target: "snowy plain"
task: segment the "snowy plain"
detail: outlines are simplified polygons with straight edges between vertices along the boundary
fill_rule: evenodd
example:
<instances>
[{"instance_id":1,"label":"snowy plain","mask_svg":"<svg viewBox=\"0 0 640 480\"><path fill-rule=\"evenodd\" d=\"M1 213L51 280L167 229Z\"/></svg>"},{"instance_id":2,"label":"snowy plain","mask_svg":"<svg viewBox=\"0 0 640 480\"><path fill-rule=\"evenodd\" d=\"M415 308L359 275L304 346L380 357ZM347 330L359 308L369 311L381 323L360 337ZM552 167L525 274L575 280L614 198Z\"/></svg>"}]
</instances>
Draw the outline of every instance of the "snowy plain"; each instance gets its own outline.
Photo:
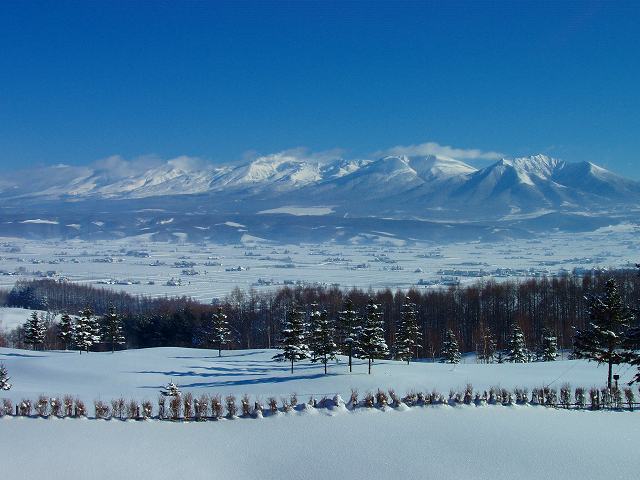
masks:
<instances>
[{"instance_id":1,"label":"snowy plain","mask_svg":"<svg viewBox=\"0 0 640 480\"><path fill-rule=\"evenodd\" d=\"M329 244L278 245L248 239L245 245L232 244L151 242L141 238L126 238L119 240L54 240L50 241L0 238L0 288L10 289L18 279L53 278L152 296L188 296L206 303L230 293L235 287L263 291L287 285L336 285L344 289L354 287L379 289L440 288L444 279L454 279L462 284L491 279L503 280L556 275L573 269L614 268L632 268L640 257L640 246L637 241L638 226L628 225L601 229L578 237L568 233L549 234L545 239L516 240L492 243L469 242L444 244L427 243L414 245L394 244L393 237L386 237L383 244L347 245Z\"/></svg>"},{"instance_id":2,"label":"snowy plain","mask_svg":"<svg viewBox=\"0 0 640 480\"><path fill-rule=\"evenodd\" d=\"M430 406L405 409L359 409L355 411L315 409L281 413L261 419L242 419L184 423L173 422L1 417L2 456L12 461L4 462L3 473L11 479L30 479L39 477L72 479L155 478L317 479L338 478L500 478L538 479L635 478L637 471L637 445L640 437L638 412L572 411L516 406ZM270 360L275 350L224 351L221 359L216 351L180 348L159 348L122 351L114 353L40 352L0 348L0 361L8 367L14 387L0 396L17 400L45 395L73 394L85 400L92 416L94 399L108 400L121 396L155 402L159 389L171 380L195 395L203 393L240 396L245 393L266 403L268 396L285 397L297 392L300 401L338 393L347 399L352 387L362 394L379 388L395 388L400 395L412 389L421 391L463 389L467 382L482 390L496 384L504 387L573 384L587 387L604 383L605 369L583 361L569 360L543 363L479 365L470 356L460 365L376 361L370 376L364 363L356 360L353 373L349 375L344 357L329 367L329 375L323 375L322 366L302 361L290 375L288 365ZM634 372L624 366L618 370L627 381Z\"/></svg>"}]
</instances>

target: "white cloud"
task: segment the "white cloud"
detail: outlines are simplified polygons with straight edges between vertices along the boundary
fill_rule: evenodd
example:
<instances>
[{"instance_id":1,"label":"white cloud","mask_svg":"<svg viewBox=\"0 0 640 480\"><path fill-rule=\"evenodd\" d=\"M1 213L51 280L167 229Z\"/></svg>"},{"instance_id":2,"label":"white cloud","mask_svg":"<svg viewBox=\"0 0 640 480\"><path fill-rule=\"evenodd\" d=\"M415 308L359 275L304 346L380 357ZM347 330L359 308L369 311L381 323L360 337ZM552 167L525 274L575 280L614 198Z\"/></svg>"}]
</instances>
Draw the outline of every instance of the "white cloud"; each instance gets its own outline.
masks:
<instances>
[{"instance_id":1,"label":"white cloud","mask_svg":"<svg viewBox=\"0 0 640 480\"><path fill-rule=\"evenodd\" d=\"M375 153L376 156L398 155L419 156L433 155L461 160L496 160L504 157L505 155L501 153L493 151L485 151L477 149L463 149L439 144L435 142L426 142L426 143L410 145L398 145L388 149L376 152Z\"/></svg>"}]
</instances>

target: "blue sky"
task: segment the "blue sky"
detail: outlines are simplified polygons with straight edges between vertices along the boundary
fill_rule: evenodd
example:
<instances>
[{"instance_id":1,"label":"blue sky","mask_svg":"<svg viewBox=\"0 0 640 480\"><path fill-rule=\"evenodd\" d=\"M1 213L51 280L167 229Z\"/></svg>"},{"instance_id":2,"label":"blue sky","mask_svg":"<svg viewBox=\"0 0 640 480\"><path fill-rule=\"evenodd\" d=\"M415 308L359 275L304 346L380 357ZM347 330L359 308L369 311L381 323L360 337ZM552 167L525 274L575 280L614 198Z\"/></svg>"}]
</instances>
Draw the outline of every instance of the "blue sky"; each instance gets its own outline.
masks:
<instances>
[{"instance_id":1,"label":"blue sky","mask_svg":"<svg viewBox=\"0 0 640 480\"><path fill-rule=\"evenodd\" d=\"M165 158L187 155L222 163L297 147L318 151L340 148L346 157L366 157L393 147L433 142L469 151L467 161L487 161L493 151L510 156L545 153L571 161L590 160L634 178L640 178L640 7L638 2L392 2L232 2L60 2L38 3L3 1L0 8L0 170L42 164L85 164L116 154L128 159L150 154Z\"/></svg>"}]
</instances>

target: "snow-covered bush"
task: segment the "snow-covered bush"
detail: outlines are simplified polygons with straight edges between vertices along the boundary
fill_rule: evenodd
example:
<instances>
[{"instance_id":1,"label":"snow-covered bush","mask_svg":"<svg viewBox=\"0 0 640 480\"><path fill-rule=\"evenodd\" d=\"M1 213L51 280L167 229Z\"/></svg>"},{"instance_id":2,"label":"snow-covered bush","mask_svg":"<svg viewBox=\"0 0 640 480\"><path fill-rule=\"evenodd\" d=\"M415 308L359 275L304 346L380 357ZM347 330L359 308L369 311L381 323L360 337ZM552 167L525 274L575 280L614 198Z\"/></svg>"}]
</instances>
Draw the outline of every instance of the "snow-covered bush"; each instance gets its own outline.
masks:
<instances>
[{"instance_id":1,"label":"snow-covered bush","mask_svg":"<svg viewBox=\"0 0 640 480\"><path fill-rule=\"evenodd\" d=\"M51 397L49 401L51 414L52 416L59 417L61 416L62 406L60 400L54 397Z\"/></svg>"},{"instance_id":2,"label":"snow-covered bush","mask_svg":"<svg viewBox=\"0 0 640 480\"><path fill-rule=\"evenodd\" d=\"M210 400L211 404L211 413L213 418L217 420L221 418L224 413L224 409L222 404L220 395L213 395Z\"/></svg>"},{"instance_id":3,"label":"snow-covered bush","mask_svg":"<svg viewBox=\"0 0 640 480\"><path fill-rule=\"evenodd\" d=\"M166 418L166 397L163 395L159 395L158 398L158 418L161 420Z\"/></svg>"},{"instance_id":4,"label":"snow-covered bush","mask_svg":"<svg viewBox=\"0 0 640 480\"><path fill-rule=\"evenodd\" d=\"M250 400L248 395L244 394L241 400L241 404L242 416L246 417L250 416L251 412Z\"/></svg>"},{"instance_id":5,"label":"snow-covered bush","mask_svg":"<svg viewBox=\"0 0 640 480\"><path fill-rule=\"evenodd\" d=\"M19 412L21 416L30 416L32 412L32 404L30 400L28 399L22 399L19 405Z\"/></svg>"},{"instance_id":6,"label":"snow-covered bush","mask_svg":"<svg viewBox=\"0 0 640 480\"><path fill-rule=\"evenodd\" d=\"M291 409L291 407L287 399L283 397L281 397L281 402L283 411L286 412L290 411Z\"/></svg>"},{"instance_id":7,"label":"snow-covered bush","mask_svg":"<svg viewBox=\"0 0 640 480\"><path fill-rule=\"evenodd\" d=\"M363 406L367 408L373 408L375 400L374 396L372 392L367 392L364 397L363 400Z\"/></svg>"},{"instance_id":8,"label":"snow-covered bush","mask_svg":"<svg viewBox=\"0 0 640 480\"><path fill-rule=\"evenodd\" d=\"M557 403L558 397L557 392L554 388L548 387L544 387L543 390L544 399L544 403L546 406L555 407Z\"/></svg>"},{"instance_id":9,"label":"snow-covered bush","mask_svg":"<svg viewBox=\"0 0 640 480\"><path fill-rule=\"evenodd\" d=\"M227 417L231 419L232 418L236 417L237 414L236 397L232 395L230 395L225 398L226 409L227 413Z\"/></svg>"},{"instance_id":10,"label":"snow-covered bush","mask_svg":"<svg viewBox=\"0 0 640 480\"><path fill-rule=\"evenodd\" d=\"M144 419L148 419L152 417L153 409L151 401L145 399L142 403L142 415Z\"/></svg>"},{"instance_id":11,"label":"snow-covered bush","mask_svg":"<svg viewBox=\"0 0 640 480\"><path fill-rule=\"evenodd\" d=\"M169 403L169 407L171 419L175 421L180 419L181 412L182 400L180 396L171 396Z\"/></svg>"},{"instance_id":12,"label":"snow-covered bush","mask_svg":"<svg viewBox=\"0 0 640 480\"><path fill-rule=\"evenodd\" d=\"M209 414L209 396L205 393L200 396L197 400L194 400L194 407L196 419L201 421L206 420Z\"/></svg>"},{"instance_id":13,"label":"snow-covered bush","mask_svg":"<svg viewBox=\"0 0 640 480\"><path fill-rule=\"evenodd\" d=\"M596 410L600 409L601 402L600 401L600 392L597 388L593 387L589 390L590 403L590 407L592 410Z\"/></svg>"},{"instance_id":14,"label":"snow-covered bush","mask_svg":"<svg viewBox=\"0 0 640 480\"><path fill-rule=\"evenodd\" d=\"M193 396L191 392L187 392L187 393L183 395L183 418L187 421L192 419L193 415Z\"/></svg>"},{"instance_id":15,"label":"snow-covered bush","mask_svg":"<svg viewBox=\"0 0 640 480\"><path fill-rule=\"evenodd\" d=\"M358 399L359 393L357 389L351 389L350 399L348 403L348 407L351 409L357 408L358 404Z\"/></svg>"},{"instance_id":16,"label":"snow-covered bush","mask_svg":"<svg viewBox=\"0 0 640 480\"><path fill-rule=\"evenodd\" d=\"M298 400L297 395L298 394L294 393L290 395L289 404L292 408L295 408L298 404Z\"/></svg>"},{"instance_id":17,"label":"snow-covered bush","mask_svg":"<svg viewBox=\"0 0 640 480\"><path fill-rule=\"evenodd\" d=\"M116 399L111 400L112 418L125 419L125 407L126 403L123 397Z\"/></svg>"},{"instance_id":18,"label":"snow-covered bush","mask_svg":"<svg viewBox=\"0 0 640 480\"><path fill-rule=\"evenodd\" d=\"M403 401L406 405L410 406L414 406L417 402L418 394L414 391L412 390L407 393L403 399Z\"/></svg>"},{"instance_id":19,"label":"snow-covered bush","mask_svg":"<svg viewBox=\"0 0 640 480\"><path fill-rule=\"evenodd\" d=\"M472 403L473 395L473 388L472 384L467 384L465 388L463 399L464 404L469 405Z\"/></svg>"},{"instance_id":20,"label":"snow-covered bush","mask_svg":"<svg viewBox=\"0 0 640 480\"><path fill-rule=\"evenodd\" d=\"M528 401L528 393L526 389L520 388L514 388L514 393L516 404L521 405L526 404Z\"/></svg>"},{"instance_id":21,"label":"snow-covered bush","mask_svg":"<svg viewBox=\"0 0 640 480\"><path fill-rule=\"evenodd\" d=\"M64 415L69 417L73 416L73 406L74 402L73 397L69 395L65 395L63 399L64 409Z\"/></svg>"},{"instance_id":22,"label":"snow-covered bush","mask_svg":"<svg viewBox=\"0 0 640 480\"><path fill-rule=\"evenodd\" d=\"M104 402L100 400L95 400L94 402L94 406L95 418L102 419L107 419L109 416L109 412L110 410L108 405Z\"/></svg>"},{"instance_id":23,"label":"snow-covered bush","mask_svg":"<svg viewBox=\"0 0 640 480\"><path fill-rule=\"evenodd\" d=\"M376 402L377 407L382 408L386 407L388 404L388 397L384 390L378 389L375 396Z\"/></svg>"},{"instance_id":24,"label":"snow-covered bush","mask_svg":"<svg viewBox=\"0 0 640 480\"><path fill-rule=\"evenodd\" d=\"M254 417L262 417L263 415L264 408L260 400L258 398L254 403L254 409L252 413Z\"/></svg>"},{"instance_id":25,"label":"snow-covered bush","mask_svg":"<svg viewBox=\"0 0 640 480\"><path fill-rule=\"evenodd\" d=\"M269 397L268 401L269 409L271 414L276 414L278 411L278 403L275 397Z\"/></svg>"},{"instance_id":26,"label":"snow-covered bush","mask_svg":"<svg viewBox=\"0 0 640 480\"><path fill-rule=\"evenodd\" d=\"M133 399L132 399L128 402L127 407L127 418L130 419L138 419L139 415L139 410L138 403Z\"/></svg>"},{"instance_id":27,"label":"snow-covered bush","mask_svg":"<svg viewBox=\"0 0 640 480\"><path fill-rule=\"evenodd\" d=\"M570 408L571 404L571 392L572 394L571 386L567 383L566 383L561 386L560 391L560 403L563 407L567 409Z\"/></svg>"},{"instance_id":28,"label":"snow-covered bush","mask_svg":"<svg viewBox=\"0 0 640 480\"><path fill-rule=\"evenodd\" d=\"M629 409L632 410L634 409L635 397L634 393L632 389L628 387L627 386L624 390L625 400Z\"/></svg>"},{"instance_id":29,"label":"snow-covered bush","mask_svg":"<svg viewBox=\"0 0 640 480\"><path fill-rule=\"evenodd\" d=\"M6 415L12 415L13 413L13 405L10 399L4 398L2 401L2 405L0 408L0 417Z\"/></svg>"},{"instance_id":30,"label":"snow-covered bush","mask_svg":"<svg viewBox=\"0 0 640 480\"><path fill-rule=\"evenodd\" d=\"M581 409L585 407L586 403L586 396L585 389L581 387L577 387L574 394L577 408Z\"/></svg>"},{"instance_id":31,"label":"snow-covered bush","mask_svg":"<svg viewBox=\"0 0 640 480\"><path fill-rule=\"evenodd\" d=\"M86 417L87 415L87 410L84 402L80 399L76 398L74 404L74 416L79 418L80 417Z\"/></svg>"},{"instance_id":32,"label":"snow-covered bush","mask_svg":"<svg viewBox=\"0 0 640 480\"><path fill-rule=\"evenodd\" d=\"M12 386L9 382L8 372L4 364L0 364L0 390L5 391L9 391Z\"/></svg>"},{"instance_id":33,"label":"snow-covered bush","mask_svg":"<svg viewBox=\"0 0 640 480\"><path fill-rule=\"evenodd\" d=\"M402 402L402 401L397 395L394 389L389 389L388 391L389 397L391 400L391 406L395 408L399 406Z\"/></svg>"},{"instance_id":34,"label":"snow-covered bush","mask_svg":"<svg viewBox=\"0 0 640 480\"><path fill-rule=\"evenodd\" d=\"M40 395L37 400L34 407L37 415L44 417L48 415L49 411L49 398L43 395Z\"/></svg>"},{"instance_id":35,"label":"snow-covered bush","mask_svg":"<svg viewBox=\"0 0 640 480\"><path fill-rule=\"evenodd\" d=\"M611 388L611 396L612 408L619 409L621 409L623 405L623 396L622 392L619 387L615 386Z\"/></svg>"}]
</instances>

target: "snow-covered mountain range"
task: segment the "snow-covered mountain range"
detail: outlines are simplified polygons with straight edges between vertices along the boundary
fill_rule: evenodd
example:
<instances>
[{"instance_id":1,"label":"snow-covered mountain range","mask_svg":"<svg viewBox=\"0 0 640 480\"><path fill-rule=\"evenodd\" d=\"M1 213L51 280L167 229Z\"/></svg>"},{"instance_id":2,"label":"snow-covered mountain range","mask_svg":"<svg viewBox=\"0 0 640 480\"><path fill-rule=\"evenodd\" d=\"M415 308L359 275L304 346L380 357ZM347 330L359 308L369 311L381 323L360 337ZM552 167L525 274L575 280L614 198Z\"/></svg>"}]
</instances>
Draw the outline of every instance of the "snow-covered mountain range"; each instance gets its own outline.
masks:
<instances>
[{"instance_id":1,"label":"snow-covered mountain range","mask_svg":"<svg viewBox=\"0 0 640 480\"><path fill-rule=\"evenodd\" d=\"M304 223L326 224L327 218L312 220L308 217L329 216L339 218L416 222L482 223L486 227L502 227L535 220L540 228L554 218L548 228L561 228L567 217L591 225L595 218L625 218L635 215L640 205L640 182L627 179L591 163L569 163L543 155L503 160L479 169L456 159L440 156L413 157L388 156L374 160L346 160L342 158L311 158L289 153L280 153L262 157L242 165L212 165L180 158L142 168L129 168L126 163L108 163L91 167L53 166L5 175L0 182L0 196L4 214L12 217L3 223L6 230L22 216L33 224L34 214L49 214L46 221L52 222L50 213L70 218L70 224L79 225L99 207L103 215L138 211L138 224L142 211L180 218L198 215L258 215L262 223L273 223L273 218L265 220L270 215L305 217ZM299 223L304 220L289 218L290 222ZM201 230L211 225L199 225Z\"/></svg>"}]
</instances>

